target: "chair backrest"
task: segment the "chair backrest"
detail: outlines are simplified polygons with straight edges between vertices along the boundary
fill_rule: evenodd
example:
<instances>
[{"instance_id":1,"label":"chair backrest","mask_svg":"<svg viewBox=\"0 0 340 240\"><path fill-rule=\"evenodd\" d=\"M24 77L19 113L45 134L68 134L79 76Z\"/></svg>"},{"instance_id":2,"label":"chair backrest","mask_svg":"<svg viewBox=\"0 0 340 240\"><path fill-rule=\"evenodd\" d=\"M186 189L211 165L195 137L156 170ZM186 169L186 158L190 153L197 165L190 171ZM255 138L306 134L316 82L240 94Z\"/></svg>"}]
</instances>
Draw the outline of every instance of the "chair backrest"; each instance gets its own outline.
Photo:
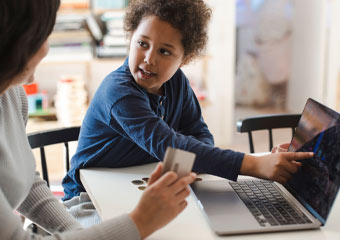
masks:
<instances>
[{"instance_id":1,"label":"chair backrest","mask_svg":"<svg viewBox=\"0 0 340 240\"><path fill-rule=\"evenodd\" d=\"M271 114L269 115L262 115L248 118L241 120L237 121L237 131L241 133L247 132L248 133L250 152L254 154L254 146L252 134L252 131L261 130L269 130L269 152L273 147L273 140L272 129L283 128L292 128L292 136L294 135L294 131L297 126L301 116L301 114Z\"/></svg>"},{"instance_id":2,"label":"chair backrest","mask_svg":"<svg viewBox=\"0 0 340 240\"><path fill-rule=\"evenodd\" d=\"M32 133L28 134L28 140L32 149L40 148L41 162L42 172L43 178L47 183L49 187L49 181L47 164L46 159L45 151L44 147L50 145L61 143L64 143L66 152L65 161L66 171L68 171L70 167L69 160L69 147L68 142L77 141L79 136L80 128L79 126L75 127L69 127L63 128L44 131Z\"/></svg>"}]
</instances>

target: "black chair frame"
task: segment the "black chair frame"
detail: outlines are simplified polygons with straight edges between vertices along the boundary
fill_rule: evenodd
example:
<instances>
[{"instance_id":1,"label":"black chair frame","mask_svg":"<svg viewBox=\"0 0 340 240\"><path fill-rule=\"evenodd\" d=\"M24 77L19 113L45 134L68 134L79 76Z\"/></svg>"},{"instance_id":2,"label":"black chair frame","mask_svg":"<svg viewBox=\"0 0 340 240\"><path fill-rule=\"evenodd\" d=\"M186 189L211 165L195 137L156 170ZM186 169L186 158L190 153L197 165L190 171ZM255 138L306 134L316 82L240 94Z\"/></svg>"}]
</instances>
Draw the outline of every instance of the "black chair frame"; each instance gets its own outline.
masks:
<instances>
[{"instance_id":1,"label":"black chair frame","mask_svg":"<svg viewBox=\"0 0 340 240\"><path fill-rule=\"evenodd\" d=\"M247 132L249 141L250 152L254 154L254 145L253 140L252 131L263 130L269 130L269 152L273 147L273 138L272 129L283 128L292 128L292 137L296 128L301 117L301 114L270 114L268 115L262 115L248 118L241 120L237 121L237 131L241 133Z\"/></svg>"},{"instance_id":2,"label":"black chair frame","mask_svg":"<svg viewBox=\"0 0 340 240\"><path fill-rule=\"evenodd\" d=\"M70 166L69 153L69 147L68 142L77 141L79 136L80 128L79 126L75 127L69 127L63 128L44 131L32 133L28 134L28 140L30 145L32 149L40 148L41 160L42 174L43 178L47 183L48 186L50 186L49 181L47 164L46 159L45 151L44 147L50 145L64 143L66 151L65 161L66 171L69 171Z\"/></svg>"}]
</instances>

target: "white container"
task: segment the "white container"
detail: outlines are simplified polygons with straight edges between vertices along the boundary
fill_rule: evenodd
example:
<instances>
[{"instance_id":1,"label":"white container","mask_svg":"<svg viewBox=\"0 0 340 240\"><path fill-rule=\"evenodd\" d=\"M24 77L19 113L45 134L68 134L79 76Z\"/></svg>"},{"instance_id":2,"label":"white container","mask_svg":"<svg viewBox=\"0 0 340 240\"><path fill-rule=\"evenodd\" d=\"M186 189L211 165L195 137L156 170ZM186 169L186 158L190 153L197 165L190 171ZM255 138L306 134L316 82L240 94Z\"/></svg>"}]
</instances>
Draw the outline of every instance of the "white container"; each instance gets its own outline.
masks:
<instances>
[{"instance_id":1,"label":"white container","mask_svg":"<svg viewBox=\"0 0 340 240\"><path fill-rule=\"evenodd\" d=\"M62 76L57 84L57 93L55 97L55 105L57 118L60 123L64 126L80 126L85 115L87 108L87 97L88 95L85 89L85 85L83 80L81 76L77 75L73 75L71 76Z\"/></svg>"}]
</instances>

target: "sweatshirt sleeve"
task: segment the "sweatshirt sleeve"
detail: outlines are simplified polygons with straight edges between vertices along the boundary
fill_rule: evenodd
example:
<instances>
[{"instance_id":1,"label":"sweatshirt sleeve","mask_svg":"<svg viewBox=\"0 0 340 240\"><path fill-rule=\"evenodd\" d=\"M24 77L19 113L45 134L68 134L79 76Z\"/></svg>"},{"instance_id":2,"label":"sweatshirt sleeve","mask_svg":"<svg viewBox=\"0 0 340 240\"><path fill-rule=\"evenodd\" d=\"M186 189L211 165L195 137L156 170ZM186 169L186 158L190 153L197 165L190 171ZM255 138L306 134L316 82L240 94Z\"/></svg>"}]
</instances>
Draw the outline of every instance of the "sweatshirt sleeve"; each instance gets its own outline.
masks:
<instances>
[{"instance_id":1,"label":"sweatshirt sleeve","mask_svg":"<svg viewBox=\"0 0 340 240\"><path fill-rule=\"evenodd\" d=\"M185 94L183 102L183 108L181 120L179 128L180 132L187 136L193 136L198 140L209 145L213 146L214 142L213 137L203 119L201 109L198 101L193 90L190 86L188 79L183 75L183 79L182 81L184 85L185 90Z\"/></svg>"},{"instance_id":2,"label":"sweatshirt sleeve","mask_svg":"<svg viewBox=\"0 0 340 240\"><path fill-rule=\"evenodd\" d=\"M137 227L127 213L123 215L86 229L82 229L79 223L67 212L63 206L53 195L44 181L37 177L28 196L27 197L17 210L22 214L50 232L53 235L43 237L30 232L29 230L25 231L19 217L13 213L9 204L0 188L0 223L0 239L6 240L13 239L20 240L27 239L50 239L68 240L76 239L91 240L89 239L103 240L116 239L114 240L127 239L132 239L130 240L140 239L140 236Z\"/></svg>"},{"instance_id":3,"label":"sweatshirt sleeve","mask_svg":"<svg viewBox=\"0 0 340 240\"><path fill-rule=\"evenodd\" d=\"M29 230L24 230L19 216L13 213L13 211L0 187L0 239L4 240L71 240L75 239L90 240L96 239L97 240L127 240L125 239L137 240L141 239L136 226L129 216L126 214L104 222L90 228L72 231L60 232L55 232L50 236L41 236L33 233Z\"/></svg>"},{"instance_id":4,"label":"sweatshirt sleeve","mask_svg":"<svg viewBox=\"0 0 340 240\"><path fill-rule=\"evenodd\" d=\"M174 130L164 121L153 112L148 103L143 96L135 94L129 94L114 103L111 110L111 114L115 121L111 121L111 127L121 135L129 139L149 154L157 159L162 159L168 146L192 152L196 154L196 158L193 169L196 171L203 172L226 178L233 180L237 179L241 166L244 154L230 150L218 148L199 140L192 136L187 136Z\"/></svg>"},{"instance_id":5,"label":"sweatshirt sleeve","mask_svg":"<svg viewBox=\"0 0 340 240\"><path fill-rule=\"evenodd\" d=\"M59 200L55 197L47 186L45 181L44 181L39 177L39 173L37 172L34 182L28 195L24 201L17 210L23 215L39 225L51 233L58 231L61 232L72 230L76 230L81 228L80 224L68 213L62 204L60 204Z\"/></svg>"}]
</instances>

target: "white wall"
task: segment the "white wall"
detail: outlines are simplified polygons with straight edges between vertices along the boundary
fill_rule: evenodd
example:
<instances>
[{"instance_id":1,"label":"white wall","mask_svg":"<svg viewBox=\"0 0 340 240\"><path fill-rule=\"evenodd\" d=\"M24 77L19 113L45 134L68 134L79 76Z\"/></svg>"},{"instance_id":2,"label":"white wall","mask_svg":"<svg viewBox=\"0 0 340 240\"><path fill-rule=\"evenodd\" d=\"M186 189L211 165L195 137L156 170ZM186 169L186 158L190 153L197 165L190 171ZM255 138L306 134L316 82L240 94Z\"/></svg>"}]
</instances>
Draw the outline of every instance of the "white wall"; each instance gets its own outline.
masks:
<instances>
[{"instance_id":1,"label":"white wall","mask_svg":"<svg viewBox=\"0 0 340 240\"><path fill-rule=\"evenodd\" d=\"M289 110L298 112L302 110L307 98L312 97L330 107L339 111L340 110L339 95L340 44L340 0L295 0L295 15L293 25L293 44L292 73L289 85L287 106Z\"/></svg>"},{"instance_id":2,"label":"white wall","mask_svg":"<svg viewBox=\"0 0 340 240\"><path fill-rule=\"evenodd\" d=\"M293 19L292 56L292 60L291 77L289 81L287 101L287 109L294 112L301 112L308 97L311 97L324 103L325 86L324 84L326 65L325 66L326 54L326 21L327 13L326 9L327 1L323 0L295 0L295 7Z\"/></svg>"},{"instance_id":3,"label":"white wall","mask_svg":"<svg viewBox=\"0 0 340 240\"><path fill-rule=\"evenodd\" d=\"M328 43L326 47L326 58L325 79L325 83L324 100L327 105L336 110L340 112L340 101L339 87L340 54L340 1L338 0L329 0L328 13L329 13L328 22Z\"/></svg>"},{"instance_id":4,"label":"white wall","mask_svg":"<svg viewBox=\"0 0 340 240\"><path fill-rule=\"evenodd\" d=\"M215 145L225 145L230 144L232 140L233 130L236 127L233 121L234 107L234 81L235 49L235 1L225 0L211 0L206 2L212 7L213 13L212 20L210 26L209 33L208 54L210 58L208 63L207 84L211 104L204 108L205 119L215 138Z\"/></svg>"}]
</instances>

